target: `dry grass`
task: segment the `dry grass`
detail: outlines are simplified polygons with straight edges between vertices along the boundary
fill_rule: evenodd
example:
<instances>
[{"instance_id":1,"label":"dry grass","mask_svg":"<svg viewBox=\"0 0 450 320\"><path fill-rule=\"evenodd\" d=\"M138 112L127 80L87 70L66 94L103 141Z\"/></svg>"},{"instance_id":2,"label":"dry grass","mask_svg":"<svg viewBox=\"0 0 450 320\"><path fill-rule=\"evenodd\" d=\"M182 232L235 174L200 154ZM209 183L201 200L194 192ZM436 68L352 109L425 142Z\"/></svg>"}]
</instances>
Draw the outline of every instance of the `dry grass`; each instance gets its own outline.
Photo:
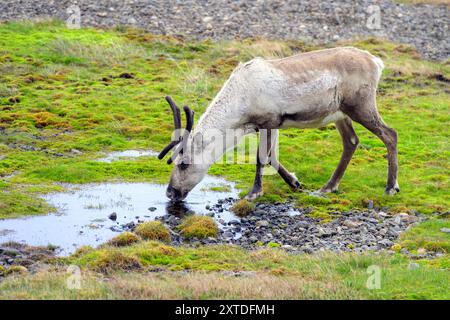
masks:
<instances>
[{"instance_id":1,"label":"dry grass","mask_svg":"<svg viewBox=\"0 0 450 320\"><path fill-rule=\"evenodd\" d=\"M399 0L398 2L409 4L424 4L441 5L445 5L450 6L450 0Z\"/></svg>"},{"instance_id":2,"label":"dry grass","mask_svg":"<svg viewBox=\"0 0 450 320\"><path fill-rule=\"evenodd\" d=\"M124 43L110 41L112 42L100 44L84 43L80 41L70 41L61 38L55 40L48 45L45 49L59 59L64 64L70 63L78 65L93 63L102 66L110 66L119 65L128 60L137 57L143 57L148 58L152 56L143 48ZM62 61L60 57L63 57Z\"/></svg>"},{"instance_id":3,"label":"dry grass","mask_svg":"<svg viewBox=\"0 0 450 320\"><path fill-rule=\"evenodd\" d=\"M69 275L63 272L42 272L32 277L16 277L10 278L2 285L3 289L0 293L0 299L85 299L89 298L112 299L127 299L131 300L140 299L283 299L355 299L362 298L357 292L334 282L326 283L302 277L280 277L263 273L251 274L239 276L227 275L220 273L179 273L137 274L122 274L107 278L91 273L83 273L81 280L81 290L71 290L67 288L67 280Z\"/></svg>"},{"instance_id":4,"label":"dry grass","mask_svg":"<svg viewBox=\"0 0 450 320\"><path fill-rule=\"evenodd\" d=\"M285 42L270 40L259 39L251 42L252 43L248 44L241 42L235 42L228 44L225 49L225 53L230 56L235 56L239 55L243 61L251 59L256 57L260 57L268 59L274 59L281 58L289 56L293 54L293 52L287 43Z\"/></svg>"}]
</instances>

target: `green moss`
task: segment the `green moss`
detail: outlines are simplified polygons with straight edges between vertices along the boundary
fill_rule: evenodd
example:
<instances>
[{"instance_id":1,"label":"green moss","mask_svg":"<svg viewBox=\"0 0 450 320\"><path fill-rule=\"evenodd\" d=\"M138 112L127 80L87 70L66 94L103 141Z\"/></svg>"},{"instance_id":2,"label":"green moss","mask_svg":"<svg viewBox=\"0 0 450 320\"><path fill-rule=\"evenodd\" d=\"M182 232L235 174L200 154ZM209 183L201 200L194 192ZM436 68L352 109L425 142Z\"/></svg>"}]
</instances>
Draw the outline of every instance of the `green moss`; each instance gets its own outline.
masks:
<instances>
[{"instance_id":1,"label":"green moss","mask_svg":"<svg viewBox=\"0 0 450 320\"><path fill-rule=\"evenodd\" d=\"M0 275L3 275L5 271L5 269L1 264L0 266Z\"/></svg>"},{"instance_id":2,"label":"green moss","mask_svg":"<svg viewBox=\"0 0 450 320\"><path fill-rule=\"evenodd\" d=\"M450 227L450 220L444 219L432 218L424 222L411 228L401 235L399 242L401 246L406 248L409 250L416 250L420 248L424 248L429 251L450 253L450 234L442 232L441 229Z\"/></svg>"},{"instance_id":3,"label":"green moss","mask_svg":"<svg viewBox=\"0 0 450 320\"><path fill-rule=\"evenodd\" d=\"M268 247L273 248L277 248L281 246L280 244L272 242L269 242L267 245Z\"/></svg>"},{"instance_id":4,"label":"green moss","mask_svg":"<svg viewBox=\"0 0 450 320\"><path fill-rule=\"evenodd\" d=\"M14 265L15 266L11 266L4 271L4 275L6 276L15 274L19 274L22 275L28 273L28 269L26 267L22 266L18 266Z\"/></svg>"},{"instance_id":5,"label":"green moss","mask_svg":"<svg viewBox=\"0 0 450 320\"><path fill-rule=\"evenodd\" d=\"M135 234L131 232L124 232L119 235L113 238L109 241L108 242L109 245L115 246L117 247L128 246L139 241L139 237Z\"/></svg>"},{"instance_id":6,"label":"green moss","mask_svg":"<svg viewBox=\"0 0 450 320\"><path fill-rule=\"evenodd\" d=\"M142 238L146 240L157 240L167 242L171 241L170 231L165 227L163 223L159 221L151 221L149 222L145 222L138 225L134 231L138 235Z\"/></svg>"},{"instance_id":7,"label":"green moss","mask_svg":"<svg viewBox=\"0 0 450 320\"><path fill-rule=\"evenodd\" d=\"M201 239L211 237L217 237L219 231L216 223L211 217L198 215L190 216L183 219L182 223L178 227L181 233L186 239L195 238Z\"/></svg>"},{"instance_id":8,"label":"green moss","mask_svg":"<svg viewBox=\"0 0 450 320\"><path fill-rule=\"evenodd\" d=\"M255 210L255 204L244 199L242 199L238 201L231 207L231 211L235 213L238 216L242 217L246 216Z\"/></svg>"}]
</instances>

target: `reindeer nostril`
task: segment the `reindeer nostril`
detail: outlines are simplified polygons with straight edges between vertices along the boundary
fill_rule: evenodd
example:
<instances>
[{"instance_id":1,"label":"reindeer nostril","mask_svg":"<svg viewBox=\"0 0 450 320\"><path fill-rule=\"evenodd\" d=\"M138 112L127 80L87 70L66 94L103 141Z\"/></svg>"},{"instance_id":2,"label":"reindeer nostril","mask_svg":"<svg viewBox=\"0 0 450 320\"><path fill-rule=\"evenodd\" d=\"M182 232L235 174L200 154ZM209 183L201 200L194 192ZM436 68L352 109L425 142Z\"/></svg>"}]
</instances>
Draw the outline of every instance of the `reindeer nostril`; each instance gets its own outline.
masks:
<instances>
[{"instance_id":1,"label":"reindeer nostril","mask_svg":"<svg viewBox=\"0 0 450 320\"><path fill-rule=\"evenodd\" d=\"M169 198L172 200L182 200L183 196L181 191L172 187L171 185L168 185L166 193L168 198Z\"/></svg>"}]
</instances>

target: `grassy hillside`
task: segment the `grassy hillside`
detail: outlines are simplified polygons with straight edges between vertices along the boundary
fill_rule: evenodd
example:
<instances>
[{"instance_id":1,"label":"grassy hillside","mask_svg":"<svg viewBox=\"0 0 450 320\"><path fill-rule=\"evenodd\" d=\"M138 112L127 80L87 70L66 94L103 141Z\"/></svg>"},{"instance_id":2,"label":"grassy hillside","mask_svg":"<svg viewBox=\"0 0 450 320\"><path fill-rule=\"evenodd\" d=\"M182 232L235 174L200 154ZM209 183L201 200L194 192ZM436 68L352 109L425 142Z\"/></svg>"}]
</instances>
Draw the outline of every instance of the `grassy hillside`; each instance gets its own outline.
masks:
<instances>
[{"instance_id":1,"label":"grassy hillside","mask_svg":"<svg viewBox=\"0 0 450 320\"><path fill-rule=\"evenodd\" d=\"M63 189L59 182L80 183L117 180L167 182L171 167L153 158L105 163L92 161L103 152L131 149L160 149L168 142L172 127L172 115L163 97L169 94L178 102L190 105L199 117L237 64L257 56L272 58L320 48L297 41L284 42L259 39L216 43L211 41L190 42L178 37L155 36L139 30L120 28L113 30L69 30L59 23L13 23L0 25L0 218L47 213L51 208L38 198L39 194ZM280 287L279 298L448 298L448 255L450 236L439 229L450 226L449 219L433 217L402 236L398 244L413 251L423 248L446 253L443 257L431 261L419 260L419 268L409 268L411 260L399 254L388 256L356 255L292 256L275 249L263 249L262 256L236 248L162 248L160 244L143 242L126 249L101 249L76 256L56 267L56 271L32 276L11 277L0 284L0 298L131 298L135 297L198 298L237 298L266 297L261 288ZM340 192L321 198L291 192L278 175L265 177L265 195L260 201L281 201L291 197L300 206L310 206L312 214L327 219L333 211L366 206L369 200L394 212L417 211L428 215L449 210L449 124L450 67L448 62L439 63L422 60L412 48L376 39L365 39L341 45L351 45L368 50L384 60L386 67L379 89L378 106L383 119L399 133L399 181L402 192L394 197L383 196L387 170L386 151L381 141L360 126L355 127L361 143L341 183ZM333 125L324 128L304 130L292 129L280 132L280 160L310 190L319 189L328 179L337 165L341 151L341 141ZM209 172L237 182L244 195L249 189L254 177L254 166L250 164L213 166ZM96 275L95 263L117 251L123 257L139 261L139 270L118 269L108 275L110 281L94 281L104 277ZM65 286L65 265L75 262L83 266L87 286L81 291L69 291ZM367 267L373 264L381 266L385 283L381 290L366 290ZM184 285L177 281L178 274L149 275L145 272L154 267L172 270L194 270ZM241 281L231 280L222 274L223 270L244 270L257 272L261 277ZM145 283L155 284L155 291L150 291ZM199 279L203 279L204 286L198 287Z\"/></svg>"}]
</instances>

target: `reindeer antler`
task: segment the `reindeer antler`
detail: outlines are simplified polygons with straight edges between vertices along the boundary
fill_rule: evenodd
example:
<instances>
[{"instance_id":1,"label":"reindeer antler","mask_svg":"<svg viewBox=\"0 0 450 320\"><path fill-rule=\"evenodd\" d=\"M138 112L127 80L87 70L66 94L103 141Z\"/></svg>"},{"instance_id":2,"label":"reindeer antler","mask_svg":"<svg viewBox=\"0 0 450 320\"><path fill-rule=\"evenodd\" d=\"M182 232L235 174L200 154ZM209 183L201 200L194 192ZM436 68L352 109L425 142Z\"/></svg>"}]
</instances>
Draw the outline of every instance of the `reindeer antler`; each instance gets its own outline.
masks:
<instances>
[{"instance_id":1,"label":"reindeer antler","mask_svg":"<svg viewBox=\"0 0 450 320\"><path fill-rule=\"evenodd\" d=\"M180 135L181 124L181 120L180 111L173 100L167 95L165 98L169 104L173 112L174 120L175 132L175 136L173 140L162 150L158 156L158 159L162 159L167 153L177 145L180 144L175 150L171 157L167 161L168 164L172 163L175 158L179 153L183 153L183 149L185 148L189 134L193 127L194 119L194 113L188 106L184 106L183 109L186 115L186 125L185 130L182 137Z\"/></svg>"}]
</instances>

